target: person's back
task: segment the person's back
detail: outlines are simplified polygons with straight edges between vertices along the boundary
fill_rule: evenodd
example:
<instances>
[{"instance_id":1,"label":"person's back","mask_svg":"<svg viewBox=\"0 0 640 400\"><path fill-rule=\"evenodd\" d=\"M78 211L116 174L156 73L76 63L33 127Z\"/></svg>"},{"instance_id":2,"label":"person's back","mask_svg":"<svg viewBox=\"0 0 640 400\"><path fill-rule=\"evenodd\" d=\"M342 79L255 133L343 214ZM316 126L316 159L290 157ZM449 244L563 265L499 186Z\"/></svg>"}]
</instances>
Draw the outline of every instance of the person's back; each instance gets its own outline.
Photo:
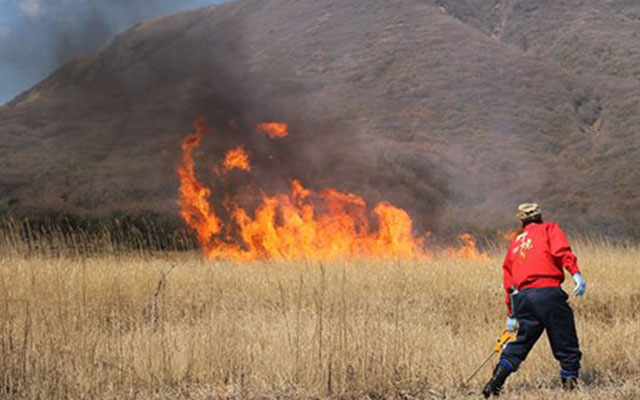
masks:
<instances>
[{"instance_id":1,"label":"person's back","mask_svg":"<svg viewBox=\"0 0 640 400\"><path fill-rule=\"evenodd\" d=\"M567 302L568 296L561 288L564 277L564 268L572 274L576 285L575 293L579 296L583 294L586 288L577 264L577 259L572 251L567 239L557 223L544 223L539 206L533 202L519 205L517 217L522 222L522 230L511 242L503 264L504 284L508 309L507 330L518 331L516 341L507 344L495 369L492 377L483 389L484 396L499 395L506 378L518 369L542 333L546 330L555 358L560 362L562 383L569 388L575 387L578 381L581 356L575 326L573 313Z\"/></svg>"},{"instance_id":2,"label":"person's back","mask_svg":"<svg viewBox=\"0 0 640 400\"><path fill-rule=\"evenodd\" d=\"M508 290L512 287L517 290L535 287L560 287L564 279L563 267L572 275L578 272L577 259L572 251L567 239L557 223L532 222L523 227L523 231L514 238L507 252L503 266L505 277L505 289Z\"/></svg>"}]
</instances>

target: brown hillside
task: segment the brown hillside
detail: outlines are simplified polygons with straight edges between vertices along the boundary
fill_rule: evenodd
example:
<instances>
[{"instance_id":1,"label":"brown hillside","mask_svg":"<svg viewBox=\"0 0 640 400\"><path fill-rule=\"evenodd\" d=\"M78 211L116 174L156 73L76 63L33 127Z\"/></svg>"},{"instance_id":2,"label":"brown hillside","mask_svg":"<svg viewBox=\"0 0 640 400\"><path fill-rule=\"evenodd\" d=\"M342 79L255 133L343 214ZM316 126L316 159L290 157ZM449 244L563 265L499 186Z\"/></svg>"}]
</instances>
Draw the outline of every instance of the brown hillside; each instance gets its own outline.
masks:
<instances>
[{"instance_id":1,"label":"brown hillside","mask_svg":"<svg viewBox=\"0 0 640 400\"><path fill-rule=\"evenodd\" d=\"M386 2L325 0L244 0L145 22L124 33L104 49L70 63L0 110L0 204L12 209L51 209L80 214L98 214L119 210L127 212L154 211L175 215L176 186L175 169L179 159L179 143L196 115L203 115L216 132L200 155L203 180L207 169L230 144L245 141L255 158L259 178L277 186L282 178L300 178L313 188L332 186L361 193L370 201L386 199L411 211L422 228L472 226L483 228L510 224L514 202L530 199L540 200L556 219L583 227L619 234L638 232L640 175L636 168L639 142L640 88L633 65L622 63L617 74L606 69L607 64L582 69L562 61L563 45L579 53L573 62L580 66L583 48L558 39L554 47L540 34L540 41L522 47L517 36L532 33L528 18L545 19L553 2L541 2L534 12L515 4L510 9L510 19L524 23L504 26L501 37L493 37L497 10L482 5L480 0L440 1L399 0ZM264 119L287 120L293 134L280 144L266 143L249 128ZM562 17L578 30L582 9L568 7ZM612 25L606 23L599 41L619 37ZM242 127L239 133L225 128L232 118ZM621 46L634 58L634 48Z\"/></svg>"},{"instance_id":2,"label":"brown hillside","mask_svg":"<svg viewBox=\"0 0 640 400\"><path fill-rule=\"evenodd\" d=\"M519 0L499 0L492 2L481 0L428 0L428 3L439 6L453 17L462 21L503 42L514 45L527 53L557 62L567 69L580 73L594 73L627 78L640 79L640 3L634 0L613 1L593 0L566 0L562 1L544 0L535 1Z\"/></svg>"}]
</instances>

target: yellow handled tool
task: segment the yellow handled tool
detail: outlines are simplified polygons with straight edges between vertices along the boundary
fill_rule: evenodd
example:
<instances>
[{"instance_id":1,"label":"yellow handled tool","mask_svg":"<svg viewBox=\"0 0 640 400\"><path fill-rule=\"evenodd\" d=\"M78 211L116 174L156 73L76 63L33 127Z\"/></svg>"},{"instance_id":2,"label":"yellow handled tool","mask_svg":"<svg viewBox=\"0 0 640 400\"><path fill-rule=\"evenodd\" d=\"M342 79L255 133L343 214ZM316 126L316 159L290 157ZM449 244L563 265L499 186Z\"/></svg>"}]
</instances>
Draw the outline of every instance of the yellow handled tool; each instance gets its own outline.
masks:
<instances>
[{"instance_id":1,"label":"yellow handled tool","mask_svg":"<svg viewBox=\"0 0 640 400\"><path fill-rule=\"evenodd\" d=\"M490 361L494 354L501 352L510 341L516 340L517 332L510 332L505 329L502 334L498 341L494 347L492 352L482 364L478 368L466 381L467 383L473 379L478 372Z\"/></svg>"},{"instance_id":2,"label":"yellow handled tool","mask_svg":"<svg viewBox=\"0 0 640 400\"><path fill-rule=\"evenodd\" d=\"M511 341L515 341L517 336L517 332L510 332L505 329L505 331L504 329L500 338L494 347L494 351L495 353L499 353L503 350L507 343Z\"/></svg>"}]
</instances>

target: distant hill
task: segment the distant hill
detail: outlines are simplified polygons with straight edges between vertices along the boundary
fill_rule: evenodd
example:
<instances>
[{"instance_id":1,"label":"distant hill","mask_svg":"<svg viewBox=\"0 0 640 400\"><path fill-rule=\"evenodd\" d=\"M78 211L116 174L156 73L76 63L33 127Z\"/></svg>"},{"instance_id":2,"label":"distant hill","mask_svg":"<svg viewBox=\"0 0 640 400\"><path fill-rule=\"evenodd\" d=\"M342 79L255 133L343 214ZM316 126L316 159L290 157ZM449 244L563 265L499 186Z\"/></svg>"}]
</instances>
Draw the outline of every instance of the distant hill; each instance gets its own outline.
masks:
<instances>
[{"instance_id":1,"label":"distant hill","mask_svg":"<svg viewBox=\"0 0 640 400\"><path fill-rule=\"evenodd\" d=\"M204 178L208 160L215 160L231 143L245 142L259 164L258 176L274 188L282 177L300 178L313 189L331 186L360 193L372 202L384 199L409 210L421 229L453 230L465 227L488 229L512 224L514 204L528 199L540 201L551 217L579 229L615 235L638 235L640 220L640 128L640 7L633 1L570 0L560 1L408 0L373 2L366 0L242 0L147 21L128 30L105 48L71 62L0 109L0 208L16 211L54 210L79 215L102 215L112 212L138 213L148 211L176 216L177 181L174 172L180 157L180 141L197 115L203 115L215 132L199 155ZM277 145L257 137L250 127L264 119L290 122L291 136ZM232 119L241 129L227 129Z\"/></svg>"}]
</instances>

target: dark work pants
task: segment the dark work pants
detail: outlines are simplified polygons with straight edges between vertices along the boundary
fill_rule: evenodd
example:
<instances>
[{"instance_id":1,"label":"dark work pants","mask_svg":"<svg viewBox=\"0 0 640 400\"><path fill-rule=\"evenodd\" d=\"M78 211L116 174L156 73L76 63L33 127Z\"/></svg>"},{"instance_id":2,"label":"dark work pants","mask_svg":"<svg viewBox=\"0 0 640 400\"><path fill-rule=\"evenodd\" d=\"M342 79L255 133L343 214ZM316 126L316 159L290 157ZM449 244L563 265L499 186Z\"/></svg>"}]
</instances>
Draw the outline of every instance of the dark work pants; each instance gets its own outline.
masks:
<instances>
[{"instance_id":1,"label":"dark work pants","mask_svg":"<svg viewBox=\"0 0 640 400\"><path fill-rule=\"evenodd\" d=\"M577 376L580 366L581 353L576 332L573 312L567 302L568 296L561 288L546 287L540 288L523 289L513 297L513 313L519 324L517 339L507 345L501 356L501 362L507 361L515 371L524 360L545 329L549 340L554 357L560 362L562 376Z\"/></svg>"}]
</instances>

